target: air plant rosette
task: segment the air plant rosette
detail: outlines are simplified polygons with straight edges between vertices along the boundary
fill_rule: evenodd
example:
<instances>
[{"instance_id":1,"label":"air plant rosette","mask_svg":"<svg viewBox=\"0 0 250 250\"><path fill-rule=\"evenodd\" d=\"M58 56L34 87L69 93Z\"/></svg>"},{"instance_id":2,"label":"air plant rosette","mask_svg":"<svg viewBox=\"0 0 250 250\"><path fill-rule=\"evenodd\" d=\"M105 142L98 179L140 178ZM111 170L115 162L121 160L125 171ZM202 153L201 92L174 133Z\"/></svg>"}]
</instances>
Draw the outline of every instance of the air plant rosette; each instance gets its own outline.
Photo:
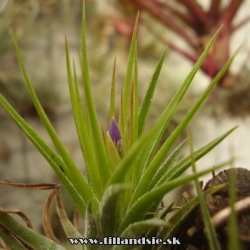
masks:
<instances>
[{"instance_id":1,"label":"air plant rosette","mask_svg":"<svg viewBox=\"0 0 250 250\"><path fill-rule=\"evenodd\" d=\"M86 41L85 9L83 0L82 39L81 58L83 102L81 97L75 65L70 59L67 39L65 39L66 63L71 104L80 146L86 166L87 177L83 176L57 135L41 105L30 81L15 37L11 33L20 66L28 89L36 110L52 141L57 151L51 148L19 115L11 106L1 94L0 104L3 108L49 163L60 179L62 184L69 192L85 224L83 235L76 228L68 219L60 199L60 185L49 183L26 184L4 181L0 184L35 189L53 189L46 202L43 218L46 237L32 230L31 225L25 214L17 212L26 221L27 227L12 218L11 214L17 211L0 209L0 236L8 248L27 249L64 249L54 235L49 218L49 212L52 199L56 197L58 214L67 238L76 239L103 238L109 236L127 239L145 237L149 238L154 237L164 240L175 237L182 224L198 204L206 211L206 206L201 202L206 194L211 194L221 189L224 185L213 187L203 192L199 191L199 195L184 205L168 220L163 219L173 210L174 201L164 205L162 210L157 209L166 194L194 180L197 184L197 178L205 174L230 164L233 160L224 163L201 171L196 171L194 163L210 151L232 132L235 127L196 151L192 150L189 156L180 159L180 154L187 141L187 138L170 153L171 148L211 91L227 71L235 55L227 61L195 104L165 141L159 149L158 145L164 132L193 79L209 52L221 29L216 32L180 88L173 97L163 112L150 129L146 129L146 125L153 95L165 56L166 49L162 54L150 81L142 103L138 103L138 91L139 84L138 73L136 36L138 21L137 17L132 38L124 84L121 95L119 118L116 120L115 93L116 84L115 77L116 64L114 64L111 87L110 108L110 127L106 133L99 125L93 99L88 65ZM208 241L211 248L219 245L214 229L210 222L210 216L204 217L206 232L212 232L208 236ZM80 249L132 249L130 245L83 245L79 244L74 247ZM192 165L194 172L186 177L181 175ZM162 249L161 245L152 245L152 249ZM148 249L148 245L141 245L138 249Z\"/></svg>"}]
</instances>

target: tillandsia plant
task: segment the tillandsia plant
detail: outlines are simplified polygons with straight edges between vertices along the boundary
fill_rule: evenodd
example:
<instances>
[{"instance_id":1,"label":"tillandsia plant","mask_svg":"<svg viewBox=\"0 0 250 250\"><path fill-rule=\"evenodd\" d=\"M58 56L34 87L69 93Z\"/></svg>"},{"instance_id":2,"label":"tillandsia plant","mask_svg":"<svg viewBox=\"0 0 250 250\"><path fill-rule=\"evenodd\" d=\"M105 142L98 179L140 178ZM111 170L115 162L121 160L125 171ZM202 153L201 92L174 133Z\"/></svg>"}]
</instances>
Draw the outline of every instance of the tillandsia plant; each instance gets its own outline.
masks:
<instances>
[{"instance_id":1,"label":"tillandsia plant","mask_svg":"<svg viewBox=\"0 0 250 250\"><path fill-rule=\"evenodd\" d=\"M157 238L166 244L174 243L179 244L181 239L174 238L182 224L199 202L198 198L193 199L182 207L167 221L163 219L173 208L174 202L169 202L161 211L159 208L164 196L173 190L205 174L224 166L229 162L185 176L181 176L193 163L198 160L211 150L232 132L234 128L194 152L189 156L179 160L180 154L186 143L187 139L182 142L177 148L170 153L172 146L216 84L224 75L231 63L235 55L226 62L204 93L160 148L157 148L163 133L196 74L206 57L220 31L216 32L190 73L159 118L150 129L146 130L146 125L153 95L165 56L166 50L164 50L157 65L142 103L138 102L138 89L139 83L138 74L136 37L138 18L137 17L129 54L126 75L121 97L119 118L116 120L115 93L115 63L113 71L110 102L110 127L106 133L99 126L93 99L88 64L86 40L85 5L83 0L82 38L81 55L82 83L84 97L83 106L81 98L75 66L70 59L67 39L65 40L66 62L70 95L73 115L81 149L86 166L87 178L84 177L65 148L51 124L38 99L31 83L23 61L21 53L14 35L12 36L20 66L29 92L40 118L52 140L57 151L48 146L38 134L19 115L11 106L1 94L0 103L3 108L49 163L71 195L82 218L85 222L84 235L80 234L67 218L61 202L59 193L60 185L52 184L27 184L7 182L1 182L1 184L37 189L53 189L46 203L44 214L44 226L47 237L41 235L32 230L27 216L20 213L27 223L29 227L24 226L10 216L13 211L0 210L0 236L9 249L64 249L54 236L49 219L49 209L52 198L56 196L59 217L66 234L76 249L129 249L133 248L132 244L139 249L149 248L147 244L152 244L152 249L159 249ZM206 193L216 192L221 186L204 191ZM210 245L218 244L214 233ZM141 242L136 242L141 236ZM147 237L147 243L143 242Z\"/></svg>"},{"instance_id":2,"label":"tillandsia plant","mask_svg":"<svg viewBox=\"0 0 250 250\"><path fill-rule=\"evenodd\" d=\"M208 6L208 9L203 8L197 0L160 1L160 0L145 1L141 0L123 0L117 2L125 17L121 20L116 19L114 22L118 30L125 35L131 34L131 20L135 19L137 11L147 12L152 17L160 23L167 27L182 38L189 46L192 50L192 52L184 49L180 46L163 36L153 28L151 22L148 22L146 18L141 22L148 30L156 36L158 40L168 45L172 49L179 53L194 63L195 63L208 42L216 31L223 23L224 27L201 68L205 74L212 78L216 75L230 56L229 47L230 40L235 31L237 31L249 22L250 16L245 17L244 19L236 24L233 23L234 19L243 3L244 3L244 0L233 0L227 1L227 5L223 6L223 1L219 0L215 0L205 1ZM237 84L237 79L232 76L232 73L227 72L217 86L227 86Z\"/></svg>"}]
</instances>

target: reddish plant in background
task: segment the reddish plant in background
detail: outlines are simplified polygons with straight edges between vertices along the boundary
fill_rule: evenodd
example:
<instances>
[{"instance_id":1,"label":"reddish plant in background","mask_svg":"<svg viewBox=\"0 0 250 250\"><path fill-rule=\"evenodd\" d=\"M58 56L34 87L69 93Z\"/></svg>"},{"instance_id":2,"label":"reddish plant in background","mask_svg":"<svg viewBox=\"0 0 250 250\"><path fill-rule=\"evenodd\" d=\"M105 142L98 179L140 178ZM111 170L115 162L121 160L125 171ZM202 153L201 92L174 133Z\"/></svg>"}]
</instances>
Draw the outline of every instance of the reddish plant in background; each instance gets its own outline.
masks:
<instances>
[{"instance_id":1,"label":"reddish plant in background","mask_svg":"<svg viewBox=\"0 0 250 250\"><path fill-rule=\"evenodd\" d=\"M193 51L185 50L169 40L167 40L160 34L155 32L153 27L146 20L142 21L157 37L160 40L167 44L171 48L184 56L193 62L196 62L207 43L218 28L223 24L223 28L216 41L213 47L201 68L203 72L212 78L217 74L219 70L225 63L230 56L229 47L230 38L234 32L243 26L250 20L250 16L236 24L233 24L233 20L244 0L231 0L226 7L222 7L221 0L211 0L208 9L204 10L198 3L196 0L161 1L159 0L120 0L119 3L122 7L122 11L126 12L126 19L123 21L115 20L115 26L121 33L128 36L131 32L128 32L131 23L134 19L138 10L149 13L153 17L183 38ZM235 83L234 78L227 72L221 81L219 85L224 87L236 84Z\"/></svg>"}]
</instances>

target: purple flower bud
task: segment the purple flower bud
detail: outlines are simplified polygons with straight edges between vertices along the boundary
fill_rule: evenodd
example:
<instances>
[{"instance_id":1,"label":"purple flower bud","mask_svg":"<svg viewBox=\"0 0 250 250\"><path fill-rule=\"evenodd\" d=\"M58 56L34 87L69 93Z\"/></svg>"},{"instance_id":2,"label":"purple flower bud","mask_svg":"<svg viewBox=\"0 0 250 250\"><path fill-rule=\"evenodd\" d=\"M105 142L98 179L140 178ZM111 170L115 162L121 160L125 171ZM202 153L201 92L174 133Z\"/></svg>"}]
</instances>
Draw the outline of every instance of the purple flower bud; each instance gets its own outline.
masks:
<instances>
[{"instance_id":1,"label":"purple flower bud","mask_svg":"<svg viewBox=\"0 0 250 250\"><path fill-rule=\"evenodd\" d=\"M121 139L121 137L120 133L119 128L115 119L116 118L112 118L112 119L109 131L110 136L113 141L115 145L116 147L118 143Z\"/></svg>"}]
</instances>

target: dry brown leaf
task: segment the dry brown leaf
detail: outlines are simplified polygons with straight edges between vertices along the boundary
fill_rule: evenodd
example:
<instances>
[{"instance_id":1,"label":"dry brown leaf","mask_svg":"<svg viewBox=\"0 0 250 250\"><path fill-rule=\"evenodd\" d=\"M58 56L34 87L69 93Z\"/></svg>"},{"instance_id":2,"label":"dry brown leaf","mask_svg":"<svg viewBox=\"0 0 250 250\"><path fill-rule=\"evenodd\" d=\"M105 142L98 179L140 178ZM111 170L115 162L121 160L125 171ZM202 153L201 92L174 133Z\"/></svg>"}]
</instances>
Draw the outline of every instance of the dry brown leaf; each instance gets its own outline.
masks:
<instances>
[{"instance_id":1,"label":"dry brown leaf","mask_svg":"<svg viewBox=\"0 0 250 250\"><path fill-rule=\"evenodd\" d=\"M54 189L50 194L47 199L45 205L45 206L43 214L43 227L47 237L57 243L60 244L60 243L56 237L54 233L51 225L50 214L50 209L53 197L57 193L58 189Z\"/></svg>"},{"instance_id":2,"label":"dry brown leaf","mask_svg":"<svg viewBox=\"0 0 250 250\"><path fill-rule=\"evenodd\" d=\"M73 219L74 225L77 231L79 231L79 223L80 219L78 210L77 209L76 207L74 210L74 218Z\"/></svg>"},{"instance_id":3,"label":"dry brown leaf","mask_svg":"<svg viewBox=\"0 0 250 250\"><path fill-rule=\"evenodd\" d=\"M61 185L56 183L36 183L32 184L22 183L15 183L5 180L7 181L0 181L0 184L4 185L20 187L21 188L31 189L36 190L44 190L57 189L61 188Z\"/></svg>"}]
</instances>

